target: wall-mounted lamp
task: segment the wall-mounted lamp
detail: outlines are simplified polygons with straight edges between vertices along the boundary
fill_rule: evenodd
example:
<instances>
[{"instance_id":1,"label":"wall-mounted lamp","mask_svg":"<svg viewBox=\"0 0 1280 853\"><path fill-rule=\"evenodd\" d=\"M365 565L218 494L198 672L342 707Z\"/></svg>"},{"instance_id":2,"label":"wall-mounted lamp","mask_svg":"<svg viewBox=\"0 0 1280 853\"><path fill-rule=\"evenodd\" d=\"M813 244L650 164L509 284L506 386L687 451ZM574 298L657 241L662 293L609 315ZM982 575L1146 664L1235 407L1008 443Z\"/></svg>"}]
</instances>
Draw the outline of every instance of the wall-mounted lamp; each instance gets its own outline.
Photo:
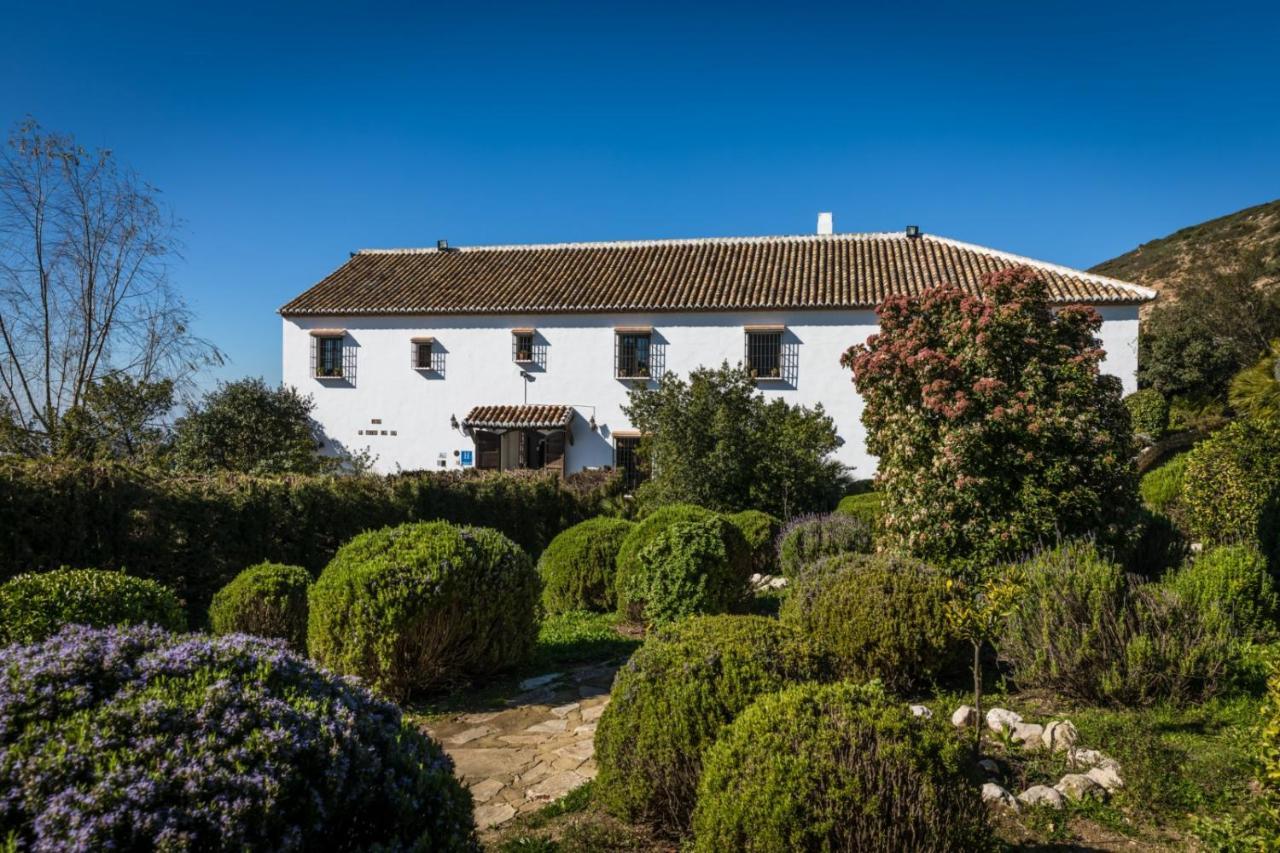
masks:
<instances>
[{"instance_id":1,"label":"wall-mounted lamp","mask_svg":"<svg viewBox=\"0 0 1280 853\"><path fill-rule=\"evenodd\" d=\"M459 424L455 416L457 415L451 414L450 419L451 428L455 431L459 429Z\"/></svg>"},{"instance_id":2,"label":"wall-mounted lamp","mask_svg":"<svg viewBox=\"0 0 1280 853\"><path fill-rule=\"evenodd\" d=\"M593 412L589 419L588 425L590 429L594 432L598 430L594 412Z\"/></svg>"}]
</instances>

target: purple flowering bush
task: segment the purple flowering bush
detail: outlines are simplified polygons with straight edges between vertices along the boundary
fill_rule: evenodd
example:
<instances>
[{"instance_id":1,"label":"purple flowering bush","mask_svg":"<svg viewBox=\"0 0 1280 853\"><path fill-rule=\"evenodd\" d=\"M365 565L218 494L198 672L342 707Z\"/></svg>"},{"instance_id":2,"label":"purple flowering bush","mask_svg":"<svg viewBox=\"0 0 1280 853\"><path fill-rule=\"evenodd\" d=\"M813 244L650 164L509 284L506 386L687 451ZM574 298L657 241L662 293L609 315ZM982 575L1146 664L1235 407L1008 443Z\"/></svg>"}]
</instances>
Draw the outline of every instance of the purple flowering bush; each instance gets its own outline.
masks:
<instances>
[{"instance_id":1,"label":"purple flowering bush","mask_svg":"<svg viewBox=\"0 0 1280 853\"><path fill-rule=\"evenodd\" d=\"M400 710L350 683L323 672L276 641L233 635L218 638L171 634L154 627L95 629L72 625L42 643L0 649L0 849L10 832L18 849L45 850L137 849L390 850L478 850L469 794L454 777L452 763L436 743L403 721Z\"/></svg>"}]
</instances>

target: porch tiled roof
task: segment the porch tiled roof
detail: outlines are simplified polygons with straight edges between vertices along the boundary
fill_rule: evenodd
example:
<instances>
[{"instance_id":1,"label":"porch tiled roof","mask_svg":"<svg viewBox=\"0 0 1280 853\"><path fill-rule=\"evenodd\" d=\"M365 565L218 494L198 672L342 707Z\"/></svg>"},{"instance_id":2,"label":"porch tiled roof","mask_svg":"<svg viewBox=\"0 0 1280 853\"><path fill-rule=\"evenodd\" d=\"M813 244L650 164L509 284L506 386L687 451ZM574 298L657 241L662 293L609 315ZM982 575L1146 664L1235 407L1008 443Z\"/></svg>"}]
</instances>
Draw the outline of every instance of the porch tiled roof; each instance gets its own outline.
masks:
<instances>
[{"instance_id":1,"label":"porch tiled roof","mask_svg":"<svg viewBox=\"0 0 1280 853\"><path fill-rule=\"evenodd\" d=\"M573 416L573 410L571 406L527 404L523 405L499 405L479 406L472 409L462 421L463 427L486 429L506 429L529 428L550 429L567 427Z\"/></svg>"},{"instance_id":2,"label":"porch tiled roof","mask_svg":"<svg viewBox=\"0 0 1280 853\"><path fill-rule=\"evenodd\" d=\"M1041 272L1056 303L1143 303L1155 298L1154 291L1106 277L940 237L881 233L480 247L445 249L364 250L279 310L284 315L568 313L871 308L893 294L914 294L945 281L977 293L985 273L1025 264Z\"/></svg>"}]
</instances>

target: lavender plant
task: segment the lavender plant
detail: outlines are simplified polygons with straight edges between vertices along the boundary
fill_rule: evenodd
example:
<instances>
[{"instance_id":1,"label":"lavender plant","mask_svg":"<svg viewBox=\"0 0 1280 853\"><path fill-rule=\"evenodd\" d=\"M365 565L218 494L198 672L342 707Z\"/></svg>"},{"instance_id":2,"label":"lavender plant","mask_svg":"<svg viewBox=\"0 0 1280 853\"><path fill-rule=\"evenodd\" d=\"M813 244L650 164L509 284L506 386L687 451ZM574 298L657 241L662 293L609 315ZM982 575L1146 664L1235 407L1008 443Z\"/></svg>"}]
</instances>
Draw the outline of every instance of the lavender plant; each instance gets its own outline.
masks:
<instances>
[{"instance_id":1,"label":"lavender plant","mask_svg":"<svg viewBox=\"0 0 1280 853\"><path fill-rule=\"evenodd\" d=\"M171 634L153 627L95 629L72 625L42 643L0 649L0 837L19 849L294 850L478 850L469 795L453 776L452 763L437 744L406 723L396 707L288 652L282 642L234 635L219 638Z\"/></svg>"}]
</instances>

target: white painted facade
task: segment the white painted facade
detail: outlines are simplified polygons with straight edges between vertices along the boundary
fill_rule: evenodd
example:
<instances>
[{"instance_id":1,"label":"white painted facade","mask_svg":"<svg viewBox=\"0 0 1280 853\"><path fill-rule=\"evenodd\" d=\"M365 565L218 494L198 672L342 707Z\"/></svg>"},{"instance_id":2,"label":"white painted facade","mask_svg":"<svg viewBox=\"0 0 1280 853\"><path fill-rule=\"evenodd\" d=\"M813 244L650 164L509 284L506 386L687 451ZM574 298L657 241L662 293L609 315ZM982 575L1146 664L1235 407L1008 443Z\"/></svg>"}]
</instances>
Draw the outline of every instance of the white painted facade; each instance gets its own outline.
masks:
<instances>
[{"instance_id":1,"label":"white painted facade","mask_svg":"<svg viewBox=\"0 0 1280 853\"><path fill-rule=\"evenodd\" d=\"M622 411L631 382L614 377L615 327L652 326L653 362L657 371L687 375L693 368L743 360L745 326L784 325L783 348L792 360L783 380L761 380L760 391L795 404L824 405L844 443L836 455L859 479L873 475L876 461L866 451L861 420L862 402L853 388L851 373L839 365L840 354L878 329L871 310L797 310L785 311L590 314L284 317L283 322L283 381L314 397L316 417L330 439L352 451L369 450L379 471L462 468L462 451L475 451L474 441L450 421L461 423L473 406L530 403L568 405L576 410L565 460L566 474L589 467L613 465L614 433L632 429ZM1098 306L1103 321L1104 371L1121 378L1126 394L1136 389L1138 310L1137 305ZM312 329L343 329L346 347L354 347L355 381L314 378L311 358ZM411 338L433 337L441 369L432 373L415 370L411 358ZM536 365L520 365L513 361L512 329L535 328Z\"/></svg>"}]
</instances>

